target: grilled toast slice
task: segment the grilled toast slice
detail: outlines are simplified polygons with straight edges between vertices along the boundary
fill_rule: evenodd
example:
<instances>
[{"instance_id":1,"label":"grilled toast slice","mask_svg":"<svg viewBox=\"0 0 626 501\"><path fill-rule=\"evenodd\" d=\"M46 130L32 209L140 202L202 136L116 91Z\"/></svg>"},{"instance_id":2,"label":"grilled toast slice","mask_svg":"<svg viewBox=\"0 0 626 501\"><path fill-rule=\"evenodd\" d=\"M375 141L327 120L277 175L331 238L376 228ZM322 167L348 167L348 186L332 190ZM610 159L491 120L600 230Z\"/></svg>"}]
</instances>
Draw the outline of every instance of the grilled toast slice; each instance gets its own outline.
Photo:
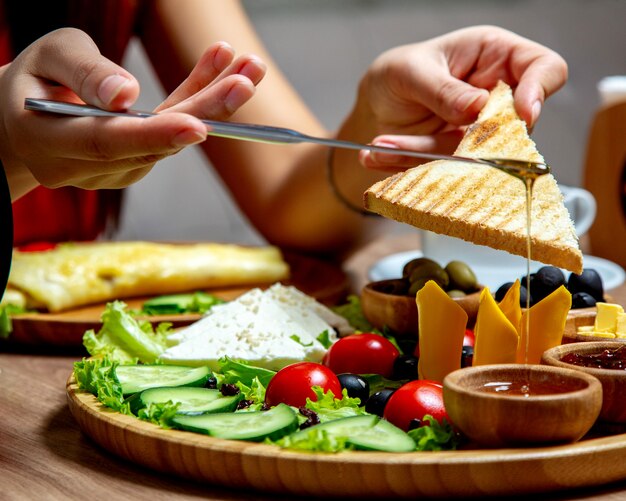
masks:
<instances>
[{"instance_id":1,"label":"grilled toast slice","mask_svg":"<svg viewBox=\"0 0 626 501\"><path fill-rule=\"evenodd\" d=\"M451 161L433 161L394 175L371 186L364 194L364 207L380 215L424 229L522 256L527 256L526 190L523 181L489 166ZM516 113L511 88L501 81L491 92L488 101L474 124L468 128L454 155L478 158L507 158L544 162L528 134L525 123ZM537 178L532 193L531 222L532 259L578 273L582 272L582 257L574 227L555 179L550 173Z\"/></svg>"}]
</instances>

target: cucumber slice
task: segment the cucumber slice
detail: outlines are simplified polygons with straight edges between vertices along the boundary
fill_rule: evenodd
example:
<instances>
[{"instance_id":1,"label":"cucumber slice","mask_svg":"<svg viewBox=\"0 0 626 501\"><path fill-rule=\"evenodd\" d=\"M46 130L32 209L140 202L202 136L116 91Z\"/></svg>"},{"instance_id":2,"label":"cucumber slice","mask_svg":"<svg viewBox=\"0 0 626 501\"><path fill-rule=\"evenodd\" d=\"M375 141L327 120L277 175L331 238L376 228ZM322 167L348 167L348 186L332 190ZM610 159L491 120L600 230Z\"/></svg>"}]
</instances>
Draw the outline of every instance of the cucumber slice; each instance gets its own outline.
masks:
<instances>
[{"instance_id":1,"label":"cucumber slice","mask_svg":"<svg viewBox=\"0 0 626 501\"><path fill-rule=\"evenodd\" d=\"M296 413L288 406L282 403L267 411L256 411L229 413L206 414L194 416L177 416L173 418L172 423L184 430L207 434L214 437L235 440L244 440L258 442L268 438L272 440L276 440L296 430L298 426L298 419Z\"/></svg>"},{"instance_id":2,"label":"cucumber slice","mask_svg":"<svg viewBox=\"0 0 626 501\"><path fill-rule=\"evenodd\" d=\"M224 302L223 300L211 294L199 292L180 294L166 295L153 298L143 303L142 308L143 312L150 315L156 315L179 314L187 312L192 312L203 313L209 310L213 306Z\"/></svg>"},{"instance_id":3,"label":"cucumber slice","mask_svg":"<svg viewBox=\"0 0 626 501\"><path fill-rule=\"evenodd\" d=\"M162 387L187 386L204 386L211 373L209 368L205 366L201 367L192 367L161 364L163 365L123 365L117 366L115 370L116 376L122 387L122 391L124 395L128 395L142 391L149 388Z\"/></svg>"},{"instance_id":4,"label":"cucumber slice","mask_svg":"<svg viewBox=\"0 0 626 501\"><path fill-rule=\"evenodd\" d=\"M320 424L298 431L290 436L293 440L306 439L310 429L323 430L329 435L335 437L343 437L358 450L366 450L392 452L410 452L415 450L416 446L415 441L405 432L389 422L374 415L361 415L342 418Z\"/></svg>"},{"instance_id":5,"label":"cucumber slice","mask_svg":"<svg viewBox=\"0 0 626 501\"><path fill-rule=\"evenodd\" d=\"M136 414L139 409L146 407L151 404L156 404L165 403L169 401L180 404L177 414L196 415L205 413L228 412L233 412L236 408L238 403L241 398L241 394L230 396L224 396L219 390L215 389L196 387L178 386L180 387L167 387L151 388L135 394L128 399L132 412Z\"/></svg>"}]
</instances>

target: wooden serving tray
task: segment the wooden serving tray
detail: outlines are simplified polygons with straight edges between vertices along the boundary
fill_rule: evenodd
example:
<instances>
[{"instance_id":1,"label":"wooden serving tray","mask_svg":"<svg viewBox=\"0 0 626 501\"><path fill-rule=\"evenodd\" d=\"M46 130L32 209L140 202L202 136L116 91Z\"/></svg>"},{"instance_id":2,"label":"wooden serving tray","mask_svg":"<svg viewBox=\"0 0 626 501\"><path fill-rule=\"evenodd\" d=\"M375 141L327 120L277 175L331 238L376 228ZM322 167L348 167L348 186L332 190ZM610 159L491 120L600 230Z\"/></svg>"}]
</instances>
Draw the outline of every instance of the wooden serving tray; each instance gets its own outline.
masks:
<instances>
[{"instance_id":1,"label":"wooden serving tray","mask_svg":"<svg viewBox=\"0 0 626 501\"><path fill-rule=\"evenodd\" d=\"M189 432L162 429L155 425L111 411L100 404L94 396L79 389L71 375L66 384L69 408L83 432L105 449L127 460L154 470L210 484L279 494L378 498L463 497L468 496L525 494L563 490L604 484L626 478L626 434L585 439L573 444L537 448L401 453L364 452L328 453L307 453L284 450L275 446L218 439Z\"/></svg>"},{"instance_id":2,"label":"wooden serving tray","mask_svg":"<svg viewBox=\"0 0 626 501\"><path fill-rule=\"evenodd\" d=\"M7 341L20 344L66 346L81 346L84 332L90 329L99 329L101 325L101 315L105 308L105 302L58 313L31 313L12 316L12 332ZM292 285L326 305L333 305L344 300L349 291L349 280L344 271L336 264L311 257L283 251L284 260L290 265L291 277L283 284ZM200 314L183 314L142 317L156 324L163 322L171 322L174 327L182 327L200 319ZM272 284L251 284L244 286L206 290L225 300L232 300L256 286L263 288ZM122 299L130 308L139 310L148 297Z\"/></svg>"}]
</instances>

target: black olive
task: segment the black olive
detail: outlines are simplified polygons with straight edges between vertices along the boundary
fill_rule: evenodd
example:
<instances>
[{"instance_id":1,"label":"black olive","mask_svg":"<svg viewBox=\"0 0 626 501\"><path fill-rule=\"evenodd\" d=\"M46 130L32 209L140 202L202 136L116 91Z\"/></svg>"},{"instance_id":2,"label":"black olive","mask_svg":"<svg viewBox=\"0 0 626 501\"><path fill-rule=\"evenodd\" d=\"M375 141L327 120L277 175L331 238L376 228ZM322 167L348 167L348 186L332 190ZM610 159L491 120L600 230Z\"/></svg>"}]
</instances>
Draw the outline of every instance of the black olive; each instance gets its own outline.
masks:
<instances>
[{"instance_id":1,"label":"black olive","mask_svg":"<svg viewBox=\"0 0 626 501\"><path fill-rule=\"evenodd\" d=\"M513 285L515 283L511 282L506 282L498 288L495 294L495 300L498 302L502 301L502 300L508 291Z\"/></svg>"},{"instance_id":2,"label":"black olive","mask_svg":"<svg viewBox=\"0 0 626 501\"><path fill-rule=\"evenodd\" d=\"M553 266L544 266L537 271L533 280L532 281L530 293L534 301L537 302L544 298L566 283L565 275L560 269Z\"/></svg>"},{"instance_id":3,"label":"black olive","mask_svg":"<svg viewBox=\"0 0 626 501\"><path fill-rule=\"evenodd\" d=\"M470 367L472 366L474 352L474 348L471 346L463 346L462 349L461 364L461 368Z\"/></svg>"},{"instance_id":4,"label":"black olive","mask_svg":"<svg viewBox=\"0 0 626 501\"><path fill-rule=\"evenodd\" d=\"M568 290L573 294L580 292L584 292L591 295L598 301L604 301L604 293L602 279L596 270L592 269L584 269L581 275L573 273L570 274L567 286Z\"/></svg>"},{"instance_id":5,"label":"black olive","mask_svg":"<svg viewBox=\"0 0 626 501\"><path fill-rule=\"evenodd\" d=\"M341 385L342 389L346 389L349 397L354 398L360 398L361 404L365 404L368 400L370 390L368 381L358 375L349 373L344 373L337 376Z\"/></svg>"},{"instance_id":6,"label":"black olive","mask_svg":"<svg viewBox=\"0 0 626 501\"><path fill-rule=\"evenodd\" d=\"M596 299L588 293L584 292L579 292L572 294L572 309L576 309L583 308L592 307L596 305Z\"/></svg>"},{"instance_id":7,"label":"black olive","mask_svg":"<svg viewBox=\"0 0 626 501\"><path fill-rule=\"evenodd\" d=\"M412 355L408 355L404 354L397 357L394 362L393 369L393 379L398 380L411 380L418 379L418 374L417 370L418 362L418 358Z\"/></svg>"},{"instance_id":8,"label":"black olive","mask_svg":"<svg viewBox=\"0 0 626 501\"><path fill-rule=\"evenodd\" d=\"M513 282L508 282L504 284L496 291L495 298L497 302L501 302L504 297L510 288L513 284ZM520 287L520 307L527 307L527 301L528 291L523 283ZM533 305L533 297L531 296L530 300L530 304Z\"/></svg>"},{"instance_id":9,"label":"black olive","mask_svg":"<svg viewBox=\"0 0 626 501\"><path fill-rule=\"evenodd\" d=\"M377 415L382 417L384 412L385 407L389 399L395 390L391 388L385 388L371 395L367 401L365 408L366 412Z\"/></svg>"},{"instance_id":10,"label":"black olive","mask_svg":"<svg viewBox=\"0 0 626 501\"><path fill-rule=\"evenodd\" d=\"M212 375L208 377L205 384L205 387L211 389L217 389L217 378L213 375Z\"/></svg>"}]
</instances>

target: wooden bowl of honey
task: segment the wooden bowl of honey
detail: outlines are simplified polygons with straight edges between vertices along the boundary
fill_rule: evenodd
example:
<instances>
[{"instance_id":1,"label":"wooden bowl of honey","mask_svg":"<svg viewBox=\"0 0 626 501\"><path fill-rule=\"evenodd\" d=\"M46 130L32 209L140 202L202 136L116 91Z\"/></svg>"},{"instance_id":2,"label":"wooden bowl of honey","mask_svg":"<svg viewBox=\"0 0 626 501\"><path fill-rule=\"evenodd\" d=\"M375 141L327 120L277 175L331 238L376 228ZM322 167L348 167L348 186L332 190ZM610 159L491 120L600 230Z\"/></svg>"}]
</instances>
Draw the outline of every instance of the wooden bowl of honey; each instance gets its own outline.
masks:
<instances>
[{"instance_id":1,"label":"wooden bowl of honey","mask_svg":"<svg viewBox=\"0 0 626 501\"><path fill-rule=\"evenodd\" d=\"M541 363L552 367L572 369L596 378L600 381L603 391L603 402L600 414L600 420L607 423L626 423L626 344L613 341L601 341L597 342L582 342L560 345L546 351L542 357Z\"/></svg>"},{"instance_id":2,"label":"wooden bowl of honey","mask_svg":"<svg viewBox=\"0 0 626 501\"><path fill-rule=\"evenodd\" d=\"M540 365L512 364L478 366L461 369L448 374L443 381L444 404L451 421L472 443L484 447L525 446L575 442L584 436L597 420L602 404L602 387L596 378L575 369Z\"/></svg>"}]
</instances>

